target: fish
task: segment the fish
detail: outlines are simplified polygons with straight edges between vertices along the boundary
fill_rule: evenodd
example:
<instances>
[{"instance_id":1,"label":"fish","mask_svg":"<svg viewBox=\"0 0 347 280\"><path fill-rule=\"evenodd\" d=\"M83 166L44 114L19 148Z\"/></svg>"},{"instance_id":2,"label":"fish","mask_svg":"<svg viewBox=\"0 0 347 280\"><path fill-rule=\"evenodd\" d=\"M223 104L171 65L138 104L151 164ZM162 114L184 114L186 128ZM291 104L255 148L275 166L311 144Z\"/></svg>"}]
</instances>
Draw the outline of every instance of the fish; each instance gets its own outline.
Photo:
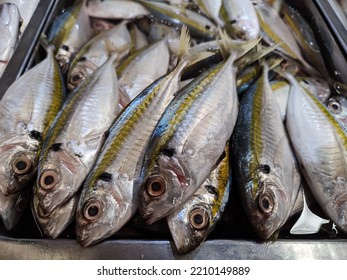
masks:
<instances>
[{"instance_id":1,"label":"fish","mask_svg":"<svg viewBox=\"0 0 347 280\"><path fill-rule=\"evenodd\" d=\"M337 95L336 95L328 99L327 106L327 107L330 112L345 130L347 131L347 99L345 96Z\"/></svg>"},{"instance_id":2,"label":"fish","mask_svg":"<svg viewBox=\"0 0 347 280\"><path fill-rule=\"evenodd\" d=\"M93 35L93 31L90 25L89 17L86 8L86 0L82 0L77 2L71 7L57 17L55 19L47 35L47 43L55 46L56 50L55 55L59 65L61 68L64 74L68 71L70 64L81 47L89 41Z\"/></svg>"},{"instance_id":3,"label":"fish","mask_svg":"<svg viewBox=\"0 0 347 280\"><path fill-rule=\"evenodd\" d=\"M342 231L347 232L347 172L345 167L347 158L347 137L346 132L325 106L318 100L316 96L303 88L291 74L285 75L291 85L290 93L288 100L286 126L297 158L300 164L300 168L307 183L313 195L324 212Z\"/></svg>"},{"instance_id":4,"label":"fish","mask_svg":"<svg viewBox=\"0 0 347 280\"><path fill-rule=\"evenodd\" d=\"M275 9L270 6L265 2L255 3L254 7L255 7L257 13L257 17L260 25L260 34L265 42L269 44L269 45L278 44L278 49L284 56L288 60L292 60L296 61L300 65L302 69L310 75L315 76L321 76L319 72L306 62L306 60L302 57L300 49L292 33L289 28L284 22Z\"/></svg>"},{"instance_id":5,"label":"fish","mask_svg":"<svg viewBox=\"0 0 347 280\"><path fill-rule=\"evenodd\" d=\"M39 1L40 0L0 0L0 4L6 3L10 3L14 5L18 8L21 19L20 27L19 32L19 36L22 36L34 13L38 5Z\"/></svg>"},{"instance_id":6,"label":"fish","mask_svg":"<svg viewBox=\"0 0 347 280\"><path fill-rule=\"evenodd\" d=\"M282 3L281 7L280 14L283 20L291 30L305 59L310 62L310 64L320 71L324 71L325 75L328 76L328 73L326 69L325 64L320 51L319 45L315 37L313 30L305 19L296 9L285 3Z\"/></svg>"},{"instance_id":7,"label":"fish","mask_svg":"<svg viewBox=\"0 0 347 280\"><path fill-rule=\"evenodd\" d=\"M229 198L229 193L231 186L231 175L229 165L229 152L228 143L225 150L225 156L216 168L211 173L201 186L197 190L182 207L165 217L168 225L176 248L179 253L186 254L196 249L208 236L219 222Z\"/></svg>"},{"instance_id":8,"label":"fish","mask_svg":"<svg viewBox=\"0 0 347 280\"><path fill-rule=\"evenodd\" d=\"M75 219L77 206L80 195L79 191L66 202L56 207L52 212L48 213L44 213L40 207L37 192L38 188L35 184L33 190L33 198L31 202L31 209L35 221L40 230L47 237L54 239L58 238L71 222Z\"/></svg>"},{"instance_id":9,"label":"fish","mask_svg":"<svg viewBox=\"0 0 347 280\"><path fill-rule=\"evenodd\" d=\"M197 5L202 12L214 21L217 26L223 27L224 25L224 23L220 17L220 11L222 4L222 0L194 0L193 2Z\"/></svg>"},{"instance_id":10,"label":"fish","mask_svg":"<svg viewBox=\"0 0 347 280\"><path fill-rule=\"evenodd\" d=\"M118 1L110 0L89 0L87 3L87 12L90 17L95 17L103 19L134 19L140 17L147 16L149 13L147 9L137 1L130 1L116 0Z\"/></svg>"},{"instance_id":11,"label":"fish","mask_svg":"<svg viewBox=\"0 0 347 280\"><path fill-rule=\"evenodd\" d=\"M91 74L103 64L105 63L112 54L117 53L117 57L114 62L116 68L120 61L127 56L131 45L131 37L126 25L125 21L114 27L97 35L81 48L75 57L70 66L67 76L68 81L67 86L69 90L72 90L78 86L85 78Z\"/></svg>"},{"instance_id":12,"label":"fish","mask_svg":"<svg viewBox=\"0 0 347 280\"><path fill-rule=\"evenodd\" d=\"M78 204L76 218L76 234L78 242L84 247L90 246L114 234L126 224L136 212L138 208L138 194L139 186L138 179L143 155L151 134L161 115L176 93L181 73L188 62L190 41L190 37L183 27L181 35L181 52L179 62L171 72L159 78L139 94L122 112L109 130L109 135L96 161L83 186L81 197Z\"/></svg>"},{"instance_id":13,"label":"fish","mask_svg":"<svg viewBox=\"0 0 347 280\"><path fill-rule=\"evenodd\" d=\"M251 40L255 39L259 36L260 32L260 27L255 8L250 0L245 0L241 1L235 0L223 0L223 8L227 16L225 25L228 32L230 36L236 39L247 40Z\"/></svg>"},{"instance_id":14,"label":"fish","mask_svg":"<svg viewBox=\"0 0 347 280\"><path fill-rule=\"evenodd\" d=\"M307 77L299 76L298 79L299 83L306 89L316 96L321 102L325 104L329 98L331 94L330 86L327 80L323 78L315 76Z\"/></svg>"},{"instance_id":15,"label":"fish","mask_svg":"<svg viewBox=\"0 0 347 280\"><path fill-rule=\"evenodd\" d=\"M217 34L217 28L215 24L206 17L196 12L192 11L188 9L184 9L184 12L179 6L172 6L165 3L141 0L137 2L139 2L151 12L151 16L157 18L163 22L168 23L173 26L180 28L182 25L186 25L193 36L199 37L205 39L213 39Z\"/></svg>"},{"instance_id":16,"label":"fish","mask_svg":"<svg viewBox=\"0 0 347 280\"><path fill-rule=\"evenodd\" d=\"M117 77L113 66L115 55L113 55L97 70L91 75L87 77L83 83L73 92L69 96L66 100L50 126L39 157L38 171L35 192L38 198L38 205L41 210L36 212L47 214L52 213L54 209L70 200L78 191L91 168L103 144L109 128L117 116L119 109L119 98Z\"/></svg>"},{"instance_id":17,"label":"fish","mask_svg":"<svg viewBox=\"0 0 347 280\"><path fill-rule=\"evenodd\" d=\"M204 72L179 91L160 119L151 137L146 150L141 171L141 185L139 203L140 214L148 224L154 223L177 209L188 200L216 166L224 150L225 145L232 133L238 112L238 100L236 89L234 62L241 54L239 50L233 49L227 59ZM242 54L249 50L249 46L241 45L244 49ZM228 41L224 39L223 49L227 49Z\"/></svg>"},{"instance_id":18,"label":"fish","mask_svg":"<svg viewBox=\"0 0 347 280\"><path fill-rule=\"evenodd\" d=\"M169 66L170 53L168 48L167 39L163 39L159 41L146 46L139 50L134 52L130 55L121 63L117 69L117 75L119 79L119 88L121 99L121 105L124 107L148 86L158 78L167 73ZM155 58L160 57L160 60Z\"/></svg>"},{"instance_id":19,"label":"fish","mask_svg":"<svg viewBox=\"0 0 347 280\"><path fill-rule=\"evenodd\" d=\"M0 31L1 35L0 40L0 79L3 74L7 66L7 65L13 54L18 42L20 33L19 32L20 25L21 21L21 17L18 9L16 5L8 3L0 4Z\"/></svg>"},{"instance_id":20,"label":"fish","mask_svg":"<svg viewBox=\"0 0 347 280\"><path fill-rule=\"evenodd\" d=\"M48 48L46 58L38 64L26 72L11 85L5 93L0 103L0 158L1 162L0 171L0 190L3 195L13 194L18 192L24 188L33 178L36 172L37 162L40 151L42 145L42 141L46 136L48 128L61 107L65 94L65 87L62 75L59 67L54 57L52 48Z\"/></svg>"},{"instance_id":21,"label":"fish","mask_svg":"<svg viewBox=\"0 0 347 280\"><path fill-rule=\"evenodd\" d=\"M10 194L6 196L0 193L0 219L2 220L5 227L7 231L13 230L17 226L29 204L31 191L30 188L26 188L14 194Z\"/></svg>"},{"instance_id":22,"label":"fish","mask_svg":"<svg viewBox=\"0 0 347 280\"><path fill-rule=\"evenodd\" d=\"M234 158L233 165L235 181L245 213L255 233L264 240L270 239L283 226L290 216L299 192L301 181L301 176L298 163L295 157L278 107L268 79L268 67L264 63L262 75L258 81L245 94L241 100L239 114L232 138L232 149Z\"/></svg>"}]
</instances>

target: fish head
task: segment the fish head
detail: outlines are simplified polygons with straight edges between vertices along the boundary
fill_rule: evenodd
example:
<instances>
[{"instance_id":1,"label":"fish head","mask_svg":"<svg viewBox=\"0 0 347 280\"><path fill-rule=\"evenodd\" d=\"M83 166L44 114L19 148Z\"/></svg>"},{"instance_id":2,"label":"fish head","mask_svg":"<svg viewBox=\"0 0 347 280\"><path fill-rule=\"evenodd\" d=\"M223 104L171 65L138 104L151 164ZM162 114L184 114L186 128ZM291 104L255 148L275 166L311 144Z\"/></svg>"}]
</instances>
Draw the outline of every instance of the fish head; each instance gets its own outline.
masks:
<instances>
[{"instance_id":1,"label":"fish head","mask_svg":"<svg viewBox=\"0 0 347 280\"><path fill-rule=\"evenodd\" d=\"M94 32L94 35L96 35L106 30L108 30L115 26L115 24L110 21L98 18L94 18L92 17L90 18L91 24L91 26Z\"/></svg>"},{"instance_id":2,"label":"fish head","mask_svg":"<svg viewBox=\"0 0 347 280\"><path fill-rule=\"evenodd\" d=\"M322 103L325 103L329 98L331 94L330 87L328 83L325 79L318 77L305 77L300 80L300 85L301 85L310 92L314 94Z\"/></svg>"},{"instance_id":3,"label":"fish head","mask_svg":"<svg viewBox=\"0 0 347 280\"><path fill-rule=\"evenodd\" d=\"M26 145L10 144L4 146L0 148L0 160L2 164L0 166L0 190L2 194L7 195L16 193L23 189L32 179L34 175L36 170L37 152L28 148Z\"/></svg>"},{"instance_id":4,"label":"fish head","mask_svg":"<svg viewBox=\"0 0 347 280\"><path fill-rule=\"evenodd\" d=\"M70 91L74 90L77 87L86 79L86 77L92 73L94 69L89 68L87 64L86 60L83 60L83 56L81 59L71 71L68 75L68 81L67 86Z\"/></svg>"},{"instance_id":5,"label":"fish head","mask_svg":"<svg viewBox=\"0 0 347 280\"><path fill-rule=\"evenodd\" d=\"M29 202L30 198L30 188L26 188L20 192L6 196L0 194L0 215L4 225L7 230L12 230L17 225L25 210Z\"/></svg>"},{"instance_id":6,"label":"fish head","mask_svg":"<svg viewBox=\"0 0 347 280\"><path fill-rule=\"evenodd\" d=\"M79 197L79 194L77 194L65 203L56 207L53 211L49 213L45 213L42 209L39 204L38 196L34 194L34 198L32 201L32 212L34 215L36 222L42 230L45 236L50 237L48 238L56 239L66 228L75 217L76 210ZM35 186L34 190L39 189Z\"/></svg>"},{"instance_id":7,"label":"fish head","mask_svg":"<svg viewBox=\"0 0 347 280\"><path fill-rule=\"evenodd\" d=\"M76 193L80 186L86 173L86 170L77 157L73 156L63 148L58 151L47 154L47 158L41 161L38 169L37 190L36 194L38 197L40 207L43 212L47 214L51 213L57 207L65 203Z\"/></svg>"},{"instance_id":8,"label":"fish head","mask_svg":"<svg viewBox=\"0 0 347 280\"><path fill-rule=\"evenodd\" d=\"M121 194L119 188L115 187L112 182L107 182L99 179L94 186L90 186L88 182L84 185L79 203L77 208L76 217L76 237L79 243L84 247L90 246L112 235L123 226L130 216L128 216L128 212L131 207L122 193Z\"/></svg>"},{"instance_id":9,"label":"fish head","mask_svg":"<svg viewBox=\"0 0 347 280\"><path fill-rule=\"evenodd\" d=\"M212 217L212 211L211 206L205 203L196 203L192 202L185 206L177 212L167 217L167 221L175 246L180 253L186 253L190 252L198 247L201 243L207 237L213 226Z\"/></svg>"},{"instance_id":10,"label":"fish head","mask_svg":"<svg viewBox=\"0 0 347 280\"><path fill-rule=\"evenodd\" d=\"M185 199L184 195L189 187L191 180L186 174L188 174L185 170L184 166L174 157L170 157L162 155L159 155L158 160L152 171L147 173L146 179L142 183L139 195L139 208L141 216L145 219L147 224L151 224L159 220L172 212L184 201L181 200Z\"/></svg>"},{"instance_id":11,"label":"fish head","mask_svg":"<svg viewBox=\"0 0 347 280\"><path fill-rule=\"evenodd\" d=\"M337 95L330 98L329 98L327 106L329 111L334 115L334 117L338 119L339 120L343 120L344 123L347 124L347 99L345 96Z\"/></svg>"},{"instance_id":12,"label":"fish head","mask_svg":"<svg viewBox=\"0 0 347 280\"><path fill-rule=\"evenodd\" d=\"M55 57L58 63L58 64L61 69L63 74L67 73L68 70L71 62L71 58L72 54L69 48L70 47L66 45L62 45L57 51Z\"/></svg>"},{"instance_id":13,"label":"fish head","mask_svg":"<svg viewBox=\"0 0 347 280\"><path fill-rule=\"evenodd\" d=\"M264 180L259 180L258 185L258 190L255 196L249 202L250 204L248 216L255 231L260 237L266 240L272 237L276 232L284 223L287 219L288 215L290 212L290 203L288 198L282 187L280 182L274 179L268 178ZM254 191L254 185L250 187ZM250 182L249 184L254 184L254 182Z\"/></svg>"}]
</instances>

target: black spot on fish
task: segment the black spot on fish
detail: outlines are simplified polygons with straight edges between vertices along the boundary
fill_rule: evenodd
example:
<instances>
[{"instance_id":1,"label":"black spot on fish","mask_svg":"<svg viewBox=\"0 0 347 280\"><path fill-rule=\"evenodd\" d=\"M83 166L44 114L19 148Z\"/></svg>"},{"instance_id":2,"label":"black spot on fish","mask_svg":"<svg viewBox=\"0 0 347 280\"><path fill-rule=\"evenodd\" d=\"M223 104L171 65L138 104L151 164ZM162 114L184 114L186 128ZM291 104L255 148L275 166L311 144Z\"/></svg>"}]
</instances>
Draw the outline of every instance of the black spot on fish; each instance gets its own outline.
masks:
<instances>
[{"instance_id":1,"label":"black spot on fish","mask_svg":"<svg viewBox=\"0 0 347 280\"><path fill-rule=\"evenodd\" d=\"M305 84L309 84L310 83L306 80L304 79L302 80Z\"/></svg>"},{"instance_id":2,"label":"black spot on fish","mask_svg":"<svg viewBox=\"0 0 347 280\"><path fill-rule=\"evenodd\" d=\"M42 141L42 134L39 132L35 130L32 130L29 135L31 138L39 141Z\"/></svg>"},{"instance_id":3,"label":"black spot on fish","mask_svg":"<svg viewBox=\"0 0 347 280\"><path fill-rule=\"evenodd\" d=\"M84 56L80 58L80 62L86 61L87 60L85 56Z\"/></svg>"},{"instance_id":4,"label":"black spot on fish","mask_svg":"<svg viewBox=\"0 0 347 280\"><path fill-rule=\"evenodd\" d=\"M260 165L259 168L259 170L265 174L269 174L270 172L270 166L268 165Z\"/></svg>"},{"instance_id":5,"label":"black spot on fish","mask_svg":"<svg viewBox=\"0 0 347 280\"><path fill-rule=\"evenodd\" d=\"M214 196L218 197L218 193L215 187L211 185L206 185L205 187L207 191L211 194L216 195Z\"/></svg>"},{"instance_id":6,"label":"black spot on fish","mask_svg":"<svg viewBox=\"0 0 347 280\"><path fill-rule=\"evenodd\" d=\"M62 45L61 48L66 51L68 52L69 51L69 47L66 45Z\"/></svg>"},{"instance_id":7,"label":"black spot on fish","mask_svg":"<svg viewBox=\"0 0 347 280\"><path fill-rule=\"evenodd\" d=\"M106 182L110 182L112 179L112 174L105 172L103 172L99 177L99 179Z\"/></svg>"},{"instance_id":8,"label":"black spot on fish","mask_svg":"<svg viewBox=\"0 0 347 280\"><path fill-rule=\"evenodd\" d=\"M62 143L54 143L51 147L50 149L54 152L56 152L62 149L61 148Z\"/></svg>"},{"instance_id":9,"label":"black spot on fish","mask_svg":"<svg viewBox=\"0 0 347 280\"><path fill-rule=\"evenodd\" d=\"M166 148L162 150L161 149L161 153L166 156L171 157L175 154L175 150L172 148Z\"/></svg>"},{"instance_id":10,"label":"black spot on fish","mask_svg":"<svg viewBox=\"0 0 347 280\"><path fill-rule=\"evenodd\" d=\"M75 156L79 158L80 158L84 155L80 154L74 153Z\"/></svg>"},{"instance_id":11,"label":"black spot on fish","mask_svg":"<svg viewBox=\"0 0 347 280\"><path fill-rule=\"evenodd\" d=\"M211 26L207 25L205 27L206 30L210 30L211 28Z\"/></svg>"},{"instance_id":12,"label":"black spot on fish","mask_svg":"<svg viewBox=\"0 0 347 280\"><path fill-rule=\"evenodd\" d=\"M237 23L237 20L232 20L228 22L231 24L231 25Z\"/></svg>"},{"instance_id":13,"label":"black spot on fish","mask_svg":"<svg viewBox=\"0 0 347 280\"><path fill-rule=\"evenodd\" d=\"M110 133L110 132L108 129L106 132L105 130L104 137L106 139L109 137Z\"/></svg>"}]
</instances>

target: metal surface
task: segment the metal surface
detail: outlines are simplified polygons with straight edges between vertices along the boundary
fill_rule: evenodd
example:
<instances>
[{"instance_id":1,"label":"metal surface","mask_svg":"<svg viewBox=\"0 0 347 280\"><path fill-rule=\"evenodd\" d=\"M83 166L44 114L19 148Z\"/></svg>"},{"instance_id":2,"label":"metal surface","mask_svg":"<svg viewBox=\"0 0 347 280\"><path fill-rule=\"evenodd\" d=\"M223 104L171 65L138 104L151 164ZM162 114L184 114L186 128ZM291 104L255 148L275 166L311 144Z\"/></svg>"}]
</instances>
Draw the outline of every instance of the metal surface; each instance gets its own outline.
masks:
<instances>
[{"instance_id":1,"label":"metal surface","mask_svg":"<svg viewBox=\"0 0 347 280\"><path fill-rule=\"evenodd\" d=\"M304 240L280 240L270 243L257 243L253 241L237 240L211 240L204 243L197 249L189 254L181 255L175 252L169 241L133 240L116 240L106 241L92 247L86 248L82 248L76 241L63 239L57 240L21 240L2 238L0 240L0 259L48 259L71 260L104 260L108 259L129 260L148 260L152 259L179 260L200 260L205 259L224 260L228 259L238 260L242 259L253 260L278 260L282 259L291 260L316 259L323 260L343 260L347 259L347 242L319 240L312 241Z\"/></svg>"}]
</instances>

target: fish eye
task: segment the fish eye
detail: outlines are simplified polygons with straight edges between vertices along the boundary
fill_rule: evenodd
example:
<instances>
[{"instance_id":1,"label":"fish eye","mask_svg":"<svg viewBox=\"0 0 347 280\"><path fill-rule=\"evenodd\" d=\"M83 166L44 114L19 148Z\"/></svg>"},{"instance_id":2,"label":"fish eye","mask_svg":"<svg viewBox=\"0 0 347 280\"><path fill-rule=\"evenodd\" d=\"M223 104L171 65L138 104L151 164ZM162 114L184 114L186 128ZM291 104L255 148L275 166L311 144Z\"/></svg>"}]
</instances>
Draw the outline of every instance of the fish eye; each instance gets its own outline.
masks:
<instances>
[{"instance_id":1,"label":"fish eye","mask_svg":"<svg viewBox=\"0 0 347 280\"><path fill-rule=\"evenodd\" d=\"M260 194L258 199L258 203L260 210L266 214L271 214L274 208L274 199L272 195L268 193L263 193L265 194Z\"/></svg>"},{"instance_id":2,"label":"fish eye","mask_svg":"<svg viewBox=\"0 0 347 280\"><path fill-rule=\"evenodd\" d=\"M69 80L70 83L74 86L76 86L80 84L85 78L84 74L82 72L78 72L74 74L73 74Z\"/></svg>"},{"instance_id":3,"label":"fish eye","mask_svg":"<svg viewBox=\"0 0 347 280\"><path fill-rule=\"evenodd\" d=\"M91 221L93 221L97 219L101 216L102 212L102 205L100 201L94 200L93 201L89 201L85 204L83 212L84 217L88 220Z\"/></svg>"},{"instance_id":4,"label":"fish eye","mask_svg":"<svg viewBox=\"0 0 347 280\"><path fill-rule=\"evenodd\" d=\"M164 179L160 176L151 176L153 177L149 177L147 181L146 188L148 194L153 197L158 197L162 195L166 190L166 183Z\"/></svg>"},{"instance_id":5,"label":"fish eye","mask_svg":"<svg viewBox=\"0 0 347 280\"><path fill-rule=\"evenodd\" d=\"M203 209L195 209L190 213L189 218L190 223L194 229L201 230L207 227L209 223L209 217L207 212Z\"/></svg>"},{"instance_id":6,"label":"fish eye","mask_svg":"<svg viewBox=\"0 0 347 280\"><path fill-rule=\"evenodd\" d=\"M59 180L59 176L57 172L53 170L46 170L48 171L43 172L40 178L39 184L41 188L46 189L44 190L49 190L56 186Z\"/></svg>"},{"instance_id":7,"label":"fish eye","mask_svg":"<svg viewBox=\"0 0 347 280\"><path fill-rule=\"evenodd\" d=\"M330 110L336 113L341 111L341 106L339 102L335 101L331 101L330 103L329 101L328 107Z\"/></svg>"},{"instance_id":8,"label":"fish eye","mask_svg":"<svg viewBox=\"0 0 347 280\"><path fill-rule=\"evenodd\" d=\"M28 157L24 155L20 155L19 157L18 155L12 163L12 169L15 174L19 175L23 175L28 173L32 168L32 162Z\"/></svg>"}]
</instances>

